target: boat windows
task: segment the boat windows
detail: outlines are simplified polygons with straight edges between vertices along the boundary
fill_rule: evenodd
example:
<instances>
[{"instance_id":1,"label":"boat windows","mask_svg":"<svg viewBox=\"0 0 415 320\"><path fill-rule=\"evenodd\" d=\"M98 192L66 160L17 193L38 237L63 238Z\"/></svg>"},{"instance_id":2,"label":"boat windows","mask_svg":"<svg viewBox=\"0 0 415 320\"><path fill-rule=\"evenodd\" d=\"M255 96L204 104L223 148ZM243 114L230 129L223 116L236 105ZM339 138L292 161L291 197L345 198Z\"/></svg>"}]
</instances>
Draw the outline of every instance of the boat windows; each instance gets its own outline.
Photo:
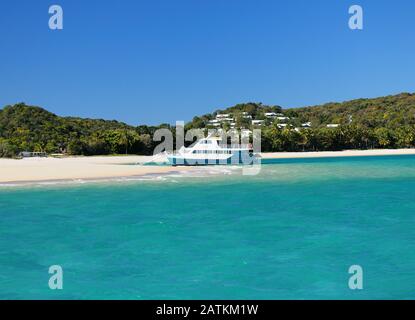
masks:
<instances>
[{"instance_id":1,"label":"boat windows","mask_svg":"<svg viewBox=\"0 0 415 320\"><path fill-rule=\"evenodd\" d=\"M230 150L193 150L192 153L195 154L232 154L232 151Z\"/></svg>"}]
</instances>

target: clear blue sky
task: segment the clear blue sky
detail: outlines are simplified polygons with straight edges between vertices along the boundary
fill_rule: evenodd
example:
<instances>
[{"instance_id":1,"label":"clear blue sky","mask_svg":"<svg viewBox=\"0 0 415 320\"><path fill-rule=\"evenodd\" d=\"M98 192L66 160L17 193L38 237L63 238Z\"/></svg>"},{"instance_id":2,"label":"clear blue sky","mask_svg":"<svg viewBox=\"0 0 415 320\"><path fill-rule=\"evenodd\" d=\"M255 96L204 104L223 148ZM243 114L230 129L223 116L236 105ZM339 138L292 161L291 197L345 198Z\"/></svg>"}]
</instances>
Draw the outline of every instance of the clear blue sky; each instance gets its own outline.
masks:
<instances>
[{"instance_id":1,"label":"clear blue sky","mask_svg":"<svg viewBox=\"0 0 415 320\"><path fill-rule=\"evenodd\" d=\"M1 0L0 5L0 106L21 102L41 106L57 114L120 120L132 124L156 124L184 120L241 102L254 101L290 107L318 104L330 101L340 101L361 97L373 97L406 91L415 92L415 0L283 0L119 0L115 1L69 0L27 0L23 1ZM48 27L48 7L53 4L60 4L64 11L64 31L51 31ZM348 28L348 7L359 3L364 9L364 31L353 31Z\"/></svg>"}]
</instances>

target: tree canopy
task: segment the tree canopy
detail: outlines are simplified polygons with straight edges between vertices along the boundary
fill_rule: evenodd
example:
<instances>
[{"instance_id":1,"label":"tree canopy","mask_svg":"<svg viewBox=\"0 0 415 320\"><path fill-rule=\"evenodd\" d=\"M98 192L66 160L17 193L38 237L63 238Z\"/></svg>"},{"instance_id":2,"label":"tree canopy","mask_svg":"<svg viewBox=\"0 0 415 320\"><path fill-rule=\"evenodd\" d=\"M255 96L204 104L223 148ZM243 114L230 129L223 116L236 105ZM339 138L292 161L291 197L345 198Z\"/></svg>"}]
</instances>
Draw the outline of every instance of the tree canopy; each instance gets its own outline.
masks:
<instances>
[{"instance_id":1,"label":"tree canopy","mask_svg":"<svg viewBox=\"0 0 415 320\"><path fill-rule=\"evenodd\" d=\"M209 122L219 114L231 114L237 127L252 129L251 119L265 119L262 128L262 151L311 151L378 148L415 148L415 94L403 93L397 95L368 99L360 99L338 103L329 103L322 105L299 108L284 109L279 106L271 106L260 103L251 103L238 104L229 108L217 110L213 113L195 117L185 126L186 130L193 128L209 128ZM60 117L39 107L19 103L7 106L0 110L0 157L13 157L22 151L29 151L53 153L66 153L72 155L141 154L151 154L158 143L153 141L153 134L157 128L173 128L167 124L156 126L131 126L121 122L98 119L85 119L73 117ZM280 114L289 119L285 126L266 117L266 113ZM327 127L328 124L337 124L336 127ZM312 123L305 128L303 123Z\"/></svg>"},{"instance_id":2,"label":"tree canopy","mask_svg":"<svg viewBox=\"0 0 415 320\"><path fill-rule=\"evenodd\" d=\"M0 156L7 157L16 156L20 151L43 151L49 153L65 152L72 155L96 155L133 153L148 154L152 149L150 135L152 131L151 127L143 127L137 128L118 121L108 121L100 119L84 119L72 117L60 117L41 108L32 106L28 106L22 103L11 106L7 106L0 111Z\"/></svg>"}]
</instances>

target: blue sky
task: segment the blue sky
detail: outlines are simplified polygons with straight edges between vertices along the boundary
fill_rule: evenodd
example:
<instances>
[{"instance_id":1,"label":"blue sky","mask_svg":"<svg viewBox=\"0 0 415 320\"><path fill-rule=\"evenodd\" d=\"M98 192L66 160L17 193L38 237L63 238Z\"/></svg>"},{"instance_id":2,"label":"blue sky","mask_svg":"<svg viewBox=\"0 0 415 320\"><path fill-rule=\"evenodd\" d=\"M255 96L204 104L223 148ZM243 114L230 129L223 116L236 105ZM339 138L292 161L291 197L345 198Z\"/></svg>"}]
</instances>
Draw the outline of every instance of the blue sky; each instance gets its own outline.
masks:
<instances>
[{"instance_id":1,"label":"blue sky","mask_svg":"<svg viewBox=\"0 0 415 320\"><path fill-rule=\"evenodd\" d=\"M415 91L415 42L413 38L415 27L415 2L410 0L312 0L145 0L94 1L90 0L19 1L1 0L0 5L0 106L21 102L41 106L57 114L120 120L132 124L156 124L184 120L241 102L255 101L287 107L295 107L349 99ZM364 31L353 31L348 28L348 7L358 3L364 8ZM60 4L64 11L64 31L51 31L48 27L48 7L53 4Z\"/></svg>"}]
</instances>

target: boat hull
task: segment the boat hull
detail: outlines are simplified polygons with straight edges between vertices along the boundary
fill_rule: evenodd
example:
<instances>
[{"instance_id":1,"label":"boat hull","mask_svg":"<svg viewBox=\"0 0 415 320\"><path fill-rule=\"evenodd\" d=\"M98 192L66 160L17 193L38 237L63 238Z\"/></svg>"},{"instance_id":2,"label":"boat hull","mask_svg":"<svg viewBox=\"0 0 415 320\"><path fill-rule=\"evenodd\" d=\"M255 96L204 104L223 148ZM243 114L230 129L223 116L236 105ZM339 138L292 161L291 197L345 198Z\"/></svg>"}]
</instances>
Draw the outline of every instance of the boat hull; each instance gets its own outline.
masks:
<instances>
[{"instance_id":1,"label":"boat hull","mask_svg":"<svg viewBox=\"0 0 415 320\"><path fill-rule=\"evenodd\" d=\"M225 165L229 165L254 164L257 158L253 155L242 152L238 152L229 157L223 158L213 158L215 157L207 158L200 158L188 156L178 155L172 155L167 157L169 162L173 166L194 166Z\"/></svg>"}]
</instances>

